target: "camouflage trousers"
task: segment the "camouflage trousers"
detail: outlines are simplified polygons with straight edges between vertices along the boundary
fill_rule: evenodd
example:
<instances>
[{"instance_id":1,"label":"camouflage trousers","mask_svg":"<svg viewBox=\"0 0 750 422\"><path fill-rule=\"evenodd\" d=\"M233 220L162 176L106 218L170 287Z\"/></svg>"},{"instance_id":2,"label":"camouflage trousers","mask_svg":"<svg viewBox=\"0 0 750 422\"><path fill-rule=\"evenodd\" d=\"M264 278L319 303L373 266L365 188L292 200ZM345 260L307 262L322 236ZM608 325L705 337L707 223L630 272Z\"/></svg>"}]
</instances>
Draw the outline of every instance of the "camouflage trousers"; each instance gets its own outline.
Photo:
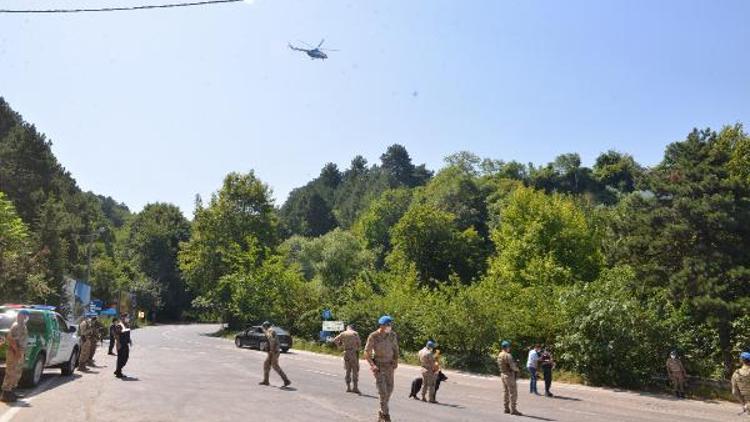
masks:
<instances>
[{"instance_id":1,"label":"camouflage trousers","mask_svg":"<svg viewBox=\"0 0 750 422\"><path fill-rule=\"evenodd\" d=\"M264 376L263 381L267 384L269 381L270 371L272 367L282 379L285 383L289 380L286 375L278 364L280 352L268 352L263 368L264 372Z\"/></svg>"},{"instance_id":2,"label":"camouflage trousers","mask_svg":"<svg viewBox=\"0 0 750 422\"><path fill-rule=\"evenodd\" d=\"M437 375L431 370L422 367L422 377L423 381L421 393L423 399L427 398L427 399L431 401L435 401L436 389L435 391Z\"/></svg>"},{"instance_id":3,"label":"camouflage trousers","mask_svg":"<svg viewBox=\"0 0 750 422\"><path fill-rule=\"evenodd\" d=\"M381 415L389 416L389 401L394 389L394 373L395 369L393 363L377 363L378 370L375 376L376 380L376 386L379 394Z\"/></svg>"},{"instance_id":4,"label":"camouflage trousers","mask_svg":"<svg viewBox=\"0 0 750 422\"><path fill-rule=\"evenodd\" d=\"M2 386L2 391L12 391L17 387L23 371L24 361L24 352L17 353L13 352L8 348L6 355L6 366L5 375Z\"/></svg>"},{"instance_id":5,"label":"camouflage trousers","mask_svg":"<svg viewBox=\"0 0 750 422\"><path fill-rule=\"evenodd\" d=\"M360 369L358 352L355 350L353 351L346 351L344 354L344 367L346 372L345 379L346 384L349 385L352 381L357 388L359 377L359 369Z\"/></svg>"},{"instance_id":6,"label":"camouflage trousers","mask_svg":"<svg viewBox=\"0 0 750 422\"><path fill-rule=\"evenodd\" d=\"M89 354L89 358L88 362L93 365L94 356L96 352L98 346L99 340L95 339L91 341L91 344Z\"/></svg>"},{"instance_id":7,"label":"camouflage trousers","mask_svg":"<svg viewBox=\"0 0 750 422\"><path fill-rule=\"evenodd\" d=\"M506 411L513 411L517 410L517 391L516 374L505 374L501 374L501 378L503 386L503 391L504 407Z\"/></svg>"},{"instance_id":8,"label":"camouflage trousers","mask_svg":"<svg viewBox=\"0 0 750 422\"><path fill-rule=\"evenodd\" d=\"M92 340L87 338L82 341L78 365L79 369L85 369L91 358L92 344Z\"/></svg>"},{"instance_id":9,"label":"camouflage trousers","mask_svg":"<svg viewBox=\"0 0 750 422\"><path fill-rule=\"evenodd\" d=\"M673 389L675 392L684 393L685 389L686 379L681 375L671 375L669 376Z\"/></svg>"}]
</instances>

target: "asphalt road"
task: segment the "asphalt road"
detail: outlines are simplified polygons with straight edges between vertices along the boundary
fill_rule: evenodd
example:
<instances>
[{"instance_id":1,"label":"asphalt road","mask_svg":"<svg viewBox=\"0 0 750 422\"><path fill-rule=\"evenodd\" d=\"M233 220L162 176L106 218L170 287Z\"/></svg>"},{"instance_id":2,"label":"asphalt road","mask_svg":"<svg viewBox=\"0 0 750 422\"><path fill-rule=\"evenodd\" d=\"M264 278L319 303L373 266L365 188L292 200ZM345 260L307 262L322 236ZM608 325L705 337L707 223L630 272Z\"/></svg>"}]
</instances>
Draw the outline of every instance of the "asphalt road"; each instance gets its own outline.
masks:
<instances>
[{"instance_id":1,"label":"asphalt road","mask_svg":"<svg viewBox=\"0 0 750 422\"><path fill-rule=\"evenodd\" d=\"M123 382L113 376L115 359L99 349L96 369L91 373L62 378L57 370L46 371L44 381L21 402L10 406L0 403L0 422L47 421L225 421L247 420L265 421L376 421L378 402L372 376L362 366L361 396L344 393L343 363L339 358L296 351L281 355L280 363L293 382L289 389L280 389L281 381L272 371L270 387L259 386L264 355L256 351L235 348L231 341L208 336L219 328L215 325L181 325L144 328L133 332L134 345L129 365L124 372L132 378ZM391 403L392 420L397 421L522 421L526 420L592 422L644 421L649 422L731 421L744 419L737 415L740 407L736 404L673 399L669 397L561 384L552 385L557 398L528 395L528 383L519 381L519 408L527 416L519 417L502 414L501 384L498 378L447 372L449 379L438 392L439 405L429 404L408 399L411 380L420 373L416 367L401 365L396 372L396 387Z\"/></svg>"}]
</instances>

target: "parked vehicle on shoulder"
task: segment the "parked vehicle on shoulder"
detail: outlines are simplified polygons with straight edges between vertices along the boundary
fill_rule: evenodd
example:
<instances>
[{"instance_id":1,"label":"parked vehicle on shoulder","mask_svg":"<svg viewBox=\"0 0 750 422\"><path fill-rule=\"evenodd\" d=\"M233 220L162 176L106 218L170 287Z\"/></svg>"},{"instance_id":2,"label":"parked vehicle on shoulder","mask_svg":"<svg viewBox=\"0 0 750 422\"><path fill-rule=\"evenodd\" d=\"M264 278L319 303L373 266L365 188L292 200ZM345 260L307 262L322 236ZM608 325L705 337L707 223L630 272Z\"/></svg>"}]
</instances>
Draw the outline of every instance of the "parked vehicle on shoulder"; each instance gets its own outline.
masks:
<instances>
[{"instance_id":1,"label":"parked vehicle on shoulder","mask_svg":"<svg viewBox=\"0 0 750 422\"><path fill-rule=\"evenodd\" d=\"M246 329L235 336L235 344L238 348L247 347L254 348L262 351L266 351L268 347L266 337L262 327L260 326L251 326ZM280 327L275 326L271 327L275 330L281 351L285 353L292 347L292 338L289 332Z\"/></svg>"},{"instance_id":2,"label":"parked vehicle on shoulder","mask_svg":"<svg viewBox=\"0 0 750 422\"><path fill-rule=\"evenodd\" d=\"M24 370L21 380L21 385L25 387L33 387L40 383L44 368L60 368L63 376L69 376L73 374L77 365L80 352L80 340L76 333L76 327L72 326L58 313L46 307L40 307L16 305L1 305L0 310L0 336L5 337L16 318L17 312L21 309L27 309L30 314L27 322L28 336L28 343L25 357ZM5 364L5 358L8 345L4 344L0 346L0 367L4 372Z\"/></svg>"}]
</instances>

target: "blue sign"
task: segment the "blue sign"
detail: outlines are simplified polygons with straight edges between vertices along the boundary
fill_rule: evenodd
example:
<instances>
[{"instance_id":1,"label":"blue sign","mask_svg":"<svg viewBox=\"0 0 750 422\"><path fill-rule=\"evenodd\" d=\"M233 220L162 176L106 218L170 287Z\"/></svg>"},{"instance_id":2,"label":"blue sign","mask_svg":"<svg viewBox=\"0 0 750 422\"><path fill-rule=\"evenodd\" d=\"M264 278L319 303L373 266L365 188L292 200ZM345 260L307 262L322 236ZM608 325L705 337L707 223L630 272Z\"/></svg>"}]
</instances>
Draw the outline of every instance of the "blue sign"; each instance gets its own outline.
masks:
<instances>
[{"instance_id":1,"label":"blue sign","mask_svg":"<svg viewBox=\"0 0 750 422\"><path fill-rule=\"evenodd\" d=\"M325 309L322 314L323 319L325 320L329 320L333 318L333 315L330 309Z\"/></svg>"}]
</instances>

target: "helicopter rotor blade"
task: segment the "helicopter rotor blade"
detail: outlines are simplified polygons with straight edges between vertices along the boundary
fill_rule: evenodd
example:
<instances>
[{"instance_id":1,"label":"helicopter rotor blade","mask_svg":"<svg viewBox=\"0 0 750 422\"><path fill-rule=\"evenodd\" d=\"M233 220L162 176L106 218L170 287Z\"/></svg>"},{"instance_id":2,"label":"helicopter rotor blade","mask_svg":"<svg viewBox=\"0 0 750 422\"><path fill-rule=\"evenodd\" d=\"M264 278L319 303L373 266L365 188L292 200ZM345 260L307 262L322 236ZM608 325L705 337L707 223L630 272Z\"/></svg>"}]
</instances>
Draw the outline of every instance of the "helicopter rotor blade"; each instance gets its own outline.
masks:
<instances>
[{"instance_id":1,"label":"helicopter rotor blade","mask_svg":"<svg viewBox=\"0 0 750 422\"><path fill-rule=\"evenodd\" d=\"M328 51L337 52L341 50L337 49L319 49L322 51Z\"/></svg>"},{"instance_id":2,"label":"helicopter rotor blade","mask_svg":"<svg viewBox=\"0 0 750 422\"><path fill-rule=\"evenodd\" d=\"M313 48L312 45L309 44L301 40L298 40L298 42L299 42L310 48Z\"/></svg>"},{"instance_id":3,"label":"helicopter rotor blade","mask_svg":"<svg viewBox=\"0 0 750 422\"><path fill-rule=\"evenodd\" d=\"M325 40L326 39L322 39L318 45L317 48L320 48L321 47Z\"/></svg>"}]
</instances>

